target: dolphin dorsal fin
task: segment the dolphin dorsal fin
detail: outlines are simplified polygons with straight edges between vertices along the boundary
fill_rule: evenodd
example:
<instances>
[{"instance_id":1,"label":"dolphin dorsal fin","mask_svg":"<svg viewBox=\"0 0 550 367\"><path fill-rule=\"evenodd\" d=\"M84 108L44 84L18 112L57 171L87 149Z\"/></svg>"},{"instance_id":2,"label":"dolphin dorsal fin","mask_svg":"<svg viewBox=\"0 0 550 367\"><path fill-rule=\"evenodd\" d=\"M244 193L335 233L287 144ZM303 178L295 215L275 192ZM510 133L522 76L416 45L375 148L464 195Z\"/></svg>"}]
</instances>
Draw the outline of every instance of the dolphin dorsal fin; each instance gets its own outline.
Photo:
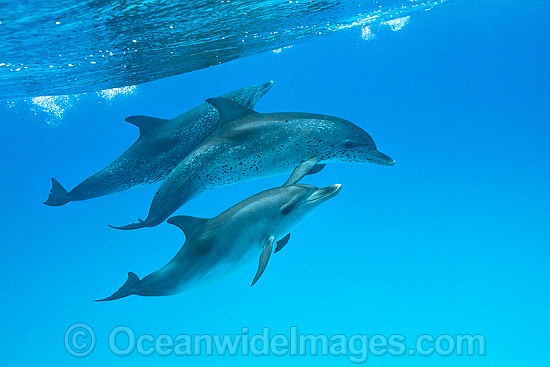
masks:
<instances>
[{"instance_id":1,"label":"dolphin dorsal fin","mask_svg":"<svg viewBox=\"0 0 550 367\"><path fill-rule=\"evenodd\" d=\"M209 219L189 216L175 216L168 219L167 222L168 223L175 225L182 229L185 234L186 238L189 238L197 229L199 227L205 223Z\"/></svg>"},{"instance_id":2,"label":"dolphin dorsal fin","mask_svg":"<svg viewBox=\"0 0 550 367\"><path fill-rule=\"evenodd\" d=\"M124 120L136 126L140 129L140 135L142 135L160 124L164 123L169 120L158 118L145 116L138 115L134 116L130 116Z\"/></svg>"},{"instance_id":3,"label":"dolphin dorsal fin","mask_svg":"<svg viewBox=\"0 0 550 367\"><path fill-rule=\"evenodd\" d=\"M222 97L215 98L210 98L205 101L210 104L216 108L219 112L222 120L226 122L236 120L252 114L256 114L258 113L250 109L235 102L230 99Z\"/></svg>"}]
</instances>

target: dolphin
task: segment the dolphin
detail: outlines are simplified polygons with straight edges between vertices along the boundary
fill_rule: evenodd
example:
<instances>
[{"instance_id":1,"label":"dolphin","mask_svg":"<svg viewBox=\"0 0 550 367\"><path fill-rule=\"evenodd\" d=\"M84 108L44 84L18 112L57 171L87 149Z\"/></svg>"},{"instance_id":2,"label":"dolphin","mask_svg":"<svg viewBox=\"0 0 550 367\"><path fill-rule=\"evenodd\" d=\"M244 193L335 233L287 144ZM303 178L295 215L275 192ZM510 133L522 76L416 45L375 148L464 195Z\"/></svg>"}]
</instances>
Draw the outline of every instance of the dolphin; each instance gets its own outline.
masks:
<instances>
[{"instance_id":1,"label":"dolphin","mask_svg":"<svg viewBox=\"0 0 550 367\"><path fill-rule=\"evenodd\" d=\"M185 243L173 259L165 266L140 280L136 274L129 272L127 282L112 295L99 301L110 301L131 295L150 296L164 296L176 294L199 284L215 280L254 260L260 252L258 269L251 285L255 284L263 273L276 243L275 253L279 251L288 243L291 230L310 213L321 204L334 197L341 191L341 185L337 184L320 189L309 185L299 184L271 189L257 194L239 203L215 217L208 219L185 216L178 216L168 219L168 223L174 224L183 230L186 238Z\"/></svg>"},{"instance_id":2,"label":"dolphin","mask_svg":"<svg viewBox=\"0 0 550 367\"><path fill-rule=\"evenodd\" d=\"M135 143L112 163L100 171L85 180L68 193L58 181L52 178L52 187L48 199L43 203L52 206L60 206L72 201L80 201L102 196L126 190L139 185L151 184L162 180L182 161L184 157L216 130L220 120L218 110L206 102L181 115L170 120L144 116L132 116L125 119L140 129L140 137ZM256 104L272 87L273 82L268 82L258 86L248 86L223 95L227 98L241 105L253 108Z\"/></svg>"},{"instance_id":3,"label":"dolphin","mask_svg":"<svg viewBox=\"0 0 550 367\"><path fill-rule=\"evenodd\" d=\"M258 113L223 97L206 100L219 110L222 121L214 134L185 158L167 177L155 194L146 220L120 227L111 227L124 230L155 226L161 223L182 205L206 190L218 187L263 177L292 173L285 185L295 184L306 175L316 173L323 169L326 163L341 162L369 162L387 166L395 165L395 161L377 150L375 143L371 136L358 126L346 120L331 116L306 113Z\"/></svg>"}]
</instances>

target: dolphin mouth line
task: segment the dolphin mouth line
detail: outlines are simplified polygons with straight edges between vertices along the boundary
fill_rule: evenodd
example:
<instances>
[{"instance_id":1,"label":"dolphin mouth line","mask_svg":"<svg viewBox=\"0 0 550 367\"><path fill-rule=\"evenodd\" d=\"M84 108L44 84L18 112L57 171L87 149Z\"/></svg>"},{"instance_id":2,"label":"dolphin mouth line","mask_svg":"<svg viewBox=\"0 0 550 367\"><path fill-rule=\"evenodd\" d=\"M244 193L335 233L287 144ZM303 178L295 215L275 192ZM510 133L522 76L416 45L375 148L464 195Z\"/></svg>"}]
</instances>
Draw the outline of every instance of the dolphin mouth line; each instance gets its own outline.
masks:
<instances>
[{"instance_id":1,"label":"dolphin mouth line","mask_svg":"<svg viewBox=\"0 0 550 367\"><path fill-rule=\"evenodd\" d=\"M370 163L376 164L384 166L391 166L395 165L395 160L387 161L381 161L376 159L368 158L365 160Z\"/></svg>"},{"instance_id":2,"label":"dolphin mouth line","mask_svg":"<svg viewBox=\"0 0 550 367\"><path fill-rule=\"evenodd\" d=\"M382 153L375 149L372 149L367 152L367 156L366 160L372 163L373 163L385 166L391 166L395 165L395 160L388 156Z\"/></svg>"},{"instance_id":3,"label":"dolphin mouth line","mask_svg":"<svg viewBox=\"0 0 550 367\"><path fill-rule=\"evenodd\" d=\"M340 184L335 184L326 188L325 189L332 187L333 189L321 196L315 198L311 200L305 202L305 204L309 204L317 201L332 197L333 196L339 193L341 190L342 185Z\"/></svg>"}]
</instances>

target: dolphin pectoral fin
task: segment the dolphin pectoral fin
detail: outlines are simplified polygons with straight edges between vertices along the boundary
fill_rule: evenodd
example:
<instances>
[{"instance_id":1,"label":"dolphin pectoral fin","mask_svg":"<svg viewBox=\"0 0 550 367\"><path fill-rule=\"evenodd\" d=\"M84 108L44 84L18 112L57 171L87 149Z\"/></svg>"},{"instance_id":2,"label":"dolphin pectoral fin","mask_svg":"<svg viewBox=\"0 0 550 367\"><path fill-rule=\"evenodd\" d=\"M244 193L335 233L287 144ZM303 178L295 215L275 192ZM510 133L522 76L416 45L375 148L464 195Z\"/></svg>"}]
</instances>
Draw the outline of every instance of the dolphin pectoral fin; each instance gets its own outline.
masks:
<instances>
[{"instance_id":1,"label":"dolphin pectoral fin","mask_svg":"<svg viewBox=\"0 0 550 367\"><path fill-rule=\"evenodd\" d=\"M275 238L271 237L266 241L266 243L262 252L260 256L259 265L257 272L251 285L252 286L255 284L263 273L265 269L270 258L273 246L274 239Z\"/></svg>"},{"instance_id":2,"label":"dolphin pectoral fin","mask_svg":"<svg viewBox=\"0 0 550 367\"><path fill-rule=\"evenodd\" d=\"M318 159L314 157L309 159L301 164L295 168L289 179L284 183L283 187L293 185L297 183L305 176L309 174L313 174L319 172L324 168L324 164L317 164Z\"/></svg>"},{"instance_id":3,"label":"dolphin pectoral fin","mask_svg":"<svg viewBox=\"0 0 550 367\"><path fill-rule=\"evenodd\" d=\"M208 219L189 216L175 216L168 219L167 222L168 223L175 225L181 229L185 234L186 238L188 238L202 225L208 221Z\"/></svg>"},{"instance_id":4,"label":"dolphin pectoral fin","mask_svg":"<svg viewBox=\"0 0 550 367\"><path fill-rule=\"evenodd\" d=\"M276 253L286 246L286 245L289 241L290 237L290 233L289 233L280 240L277 243L276 249L275 249L274 253Z\"/></svg>"},{"instance_id":5,"label":"dolphin pectoral fin","mask_svg":"<svg viewBox=\"0 0 550 367\"><path fill-rule=\"evenodd\" d=\"M151 117L138 115L139 116L131 116L126 118L125 121L133 124L140 129L140 136L144 136L142 135L160 124L167 122L169 120Z\"/></svg>"},{"instance_id":6,"label":"dolphin pectoral fin","mask_svg":"<svg viewBox=\"0 0 550 367\"><path fill-rule=\"evenodd\" d=\"M222 97L215 98L210 98L205 101L210 104L216 108L219 112L222 120L225 122L233 121L252 114L258 113L250 109L235 102L230 99Z\"/></svg>"}]
</instances>

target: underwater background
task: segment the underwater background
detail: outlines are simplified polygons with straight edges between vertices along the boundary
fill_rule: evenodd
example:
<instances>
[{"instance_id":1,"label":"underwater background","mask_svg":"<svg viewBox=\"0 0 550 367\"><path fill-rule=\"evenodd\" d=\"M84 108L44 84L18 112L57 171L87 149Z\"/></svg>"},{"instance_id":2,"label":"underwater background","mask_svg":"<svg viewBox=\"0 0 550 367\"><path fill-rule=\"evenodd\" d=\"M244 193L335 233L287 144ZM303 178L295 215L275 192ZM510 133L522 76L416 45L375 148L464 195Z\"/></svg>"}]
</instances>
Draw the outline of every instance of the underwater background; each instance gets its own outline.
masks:
<instances>
[{"instance_id":1,"label":"underwater background","mask_svg":"<svg viewBox=\"0 0 550 367\"><path fill-rule=\"evenodd\" d=\"M137 40L160 53L144 52L125 60L115 54L113 63L84 64L76 71L50 66L70 63L71 57L53 65L56 50L71 51L80 38L57 37L48 41L37 25L33 34L41 40L17 32L36 23L26 6L38 12L56 12L29 2L0 1L0 93L2 209L0 213L2 246L0 298L2 365L81 366L113 365L272 366L328 366L353 364L348 356L143 356L136 352L121 358L108 349L109 333L117 326L128 326L138 335L240 334L247 327L251 336L269 326L271 334L289 335L291 326L306 334L405 335L410 348L419 335L483 334L487 344L485 356L370 356L364 363L375 366L507 366L548 364L550 289L550 196L548 192L550 177L550 34L548 30L548 1L451 1L444 2L379 2L390 9L383 19L368 20L375 2L358 11L355 3L328 2L288 17L283 7L268 25L262 17L240 25L234 19L230 33L291 29L307 24L323 24L330 30L315 34L292 32L285 38L268 38L241 48L230 44L202 45L205 35L194 34L185 40L198 49L194 60L185 60L184 45L149 45L141 36L139 22L93 31L106 37L100 40L80 32L86 47L117 45L122 39ZM103 304L92 301L109 295L125 282L128 270L144 276L168 263L186 239L180 229L167 224L135 231L116 231L106 225L128 223L146 214L158 184L55 208L43 205L50 188L50 177L55 177L69 189L114 160L139 137L138 128L123 121L130 114L174 118L210 98L249 85L273 80L275 84L256 106L258 112L301 111L328 114L350 120L370 133L380 149L398 162L392 168L368 164L329 164L322 172L301 181L319 187L342 183L340 195L323 205L294 230L288 246L273 256L261 280L251 289L256 263L214 284L169 297L131 297ZM210 218L257 192L280 185L288 178L281 176L210 190L181 207L176 213ZM92 327L98 340L92 353L79 359L68 353L64 340L68 328L80 322ZM57 15L79 30L95 17L70 13L69 7ZM175 59L165 54L163 47L181 50ZM26 13L12 29L7 18ZM225 61L216 67L208 57L223 55ZM147 35L155 35L155 27L144 25ZM154 79L197 69L201 70L162 79ZM168 19L155 19L155 24L171 24ZM200 12L200 2L186 12ZM124 63L135 68L125 74ZM74 84L67 75L79 77ZM99 7L97 14L111 10Z\"/></svg>"}]
</instances>

